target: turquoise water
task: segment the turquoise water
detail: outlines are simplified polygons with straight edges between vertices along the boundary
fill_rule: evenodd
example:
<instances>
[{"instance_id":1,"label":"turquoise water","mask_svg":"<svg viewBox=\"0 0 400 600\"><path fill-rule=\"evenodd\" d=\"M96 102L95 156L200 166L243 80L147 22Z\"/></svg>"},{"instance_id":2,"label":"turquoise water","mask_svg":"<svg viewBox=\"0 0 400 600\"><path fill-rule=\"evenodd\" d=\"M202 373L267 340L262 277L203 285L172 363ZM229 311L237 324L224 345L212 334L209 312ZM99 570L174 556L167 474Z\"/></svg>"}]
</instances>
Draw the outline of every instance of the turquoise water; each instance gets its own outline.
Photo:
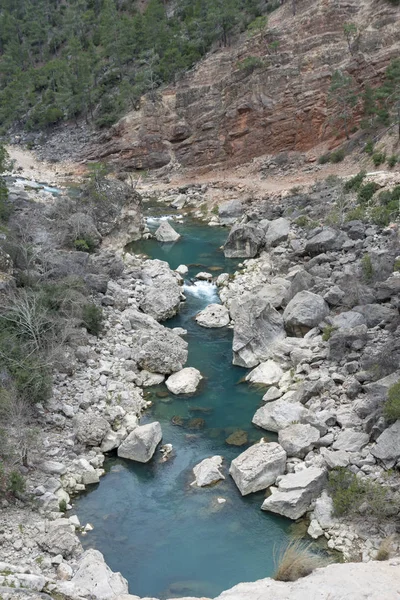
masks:
<instances>
[{"instance_id":1,"label":"turquoise water","mask_svg":"<svg viewBox=\"0 0 400 600\"><path fill-rule=\"evenodd\" d=\"M274 555L286 537L290 521L260 511L263 492L242 498L228 473L230 461L248 446L237 447L226 444L226 438L237 429L246 431L250 443L262 438L262 432L251 425L251 419L261 400L262 393L241 382L246 371L232 365L232 331L226 328L210 330L199 327L192 317L208 303L218 300L215 287L210 284L191 285L189 280L184 287L187 300L178 316L167 322L168 327L181 326L188 330L189 356L188 365L198 368L204 377L199 393L190 397L172 397L163 385L153 389L149 397L155 402L142 422L159 420L162 426L164 443L172 443L175 457L162 464L158 452L149 464L142 465L112 457L106 462L108 473L96 488L76 501L77 513L82 523L90 522L95 530L82 539L84 546L97 548L102 551L111 569L120 571L128 579L131 594L169 598L189 595L213 597L239 582L259 579L271 575L274 569ZM173 268L182 263L191 264L189 276L212 266L233 271L236 263L228 261L218 249L228 231L188 222L184 225L172 224L184 237L169 248L152 240L135 244L134 252L146 252L154 258L166 259ZM226 480L211 488L195 489L189 486L193 476L191 470L199 461L215 454L223 455ZM219 504L216 498L226 498L226 503Z\"/></svg>"}]
</instances>

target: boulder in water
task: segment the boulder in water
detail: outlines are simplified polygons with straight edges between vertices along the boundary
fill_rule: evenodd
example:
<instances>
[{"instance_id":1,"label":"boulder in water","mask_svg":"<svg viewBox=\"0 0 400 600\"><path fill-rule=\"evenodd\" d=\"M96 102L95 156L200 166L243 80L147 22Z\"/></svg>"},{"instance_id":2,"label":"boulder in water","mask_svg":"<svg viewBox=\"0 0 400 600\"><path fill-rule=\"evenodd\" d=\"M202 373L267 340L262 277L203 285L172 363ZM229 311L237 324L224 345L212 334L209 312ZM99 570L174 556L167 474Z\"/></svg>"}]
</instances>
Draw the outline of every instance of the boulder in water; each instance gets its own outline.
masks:
<instances>
[{"instance_id":1,"label":"boulder in water","mask_svg":"<svg viewBox=\"0 0 400 600\"><path fill-rule=\"evenodd\" d=\"M146 425L140 426L134 429L122 443L118 449L118 456L127 459L143 463L147 463L153 456L157 446L162 438L162 434L161 427L159 422L154 422Z\"/></svg>"},{"instance_id":2,"label":"boulder in water","mask_svg":"<svg viewBox=\"0 0 400 600\"><path fill-rule=\"evenodd\" d=\"M218 328L226 326L230 321L228 309L224 305L216 304L210 304L204 309L196 315L195 319L198 324L203 327L208 328Z\"/></svg>"},{"instance_id":3,"label":"boulder in water","mask_svg":"<svg viewBox=\"0 0 400 600\"><path fill-rule=\"evenodd\" d=\"M191 485L200 487L204 487L216 483L221 480L225 479L224 475L219 470L222 464L223 458L222 456L213 456L213 457L205 459L193 468L193 472L195 477L195 481Z\"/></svg>"},{"instance_id":4,"label":"boulder in water","mask_svg":"<svg viewBox=\"0 0 400 600\"><path fill-rule=\"evenodd\" d=\"M195 392L202 377L201 373L196 369L192 367L187 367L177 372L172 374L166 381L166 385L169 391L176 395L183 394L189 394Z\"/></svg>"},{"instance_id":5,"label":"boulder in water","mask_svg":"<svg viewBox=\"0 0 400 600\"><path fill-rule=\"evenodd\" d=\"M181 236L176 232L167 220L163 220L157 230L156 229L155 235L156 239L160 242L174 242L178 240Z\"/></svg>"}]
</instances>

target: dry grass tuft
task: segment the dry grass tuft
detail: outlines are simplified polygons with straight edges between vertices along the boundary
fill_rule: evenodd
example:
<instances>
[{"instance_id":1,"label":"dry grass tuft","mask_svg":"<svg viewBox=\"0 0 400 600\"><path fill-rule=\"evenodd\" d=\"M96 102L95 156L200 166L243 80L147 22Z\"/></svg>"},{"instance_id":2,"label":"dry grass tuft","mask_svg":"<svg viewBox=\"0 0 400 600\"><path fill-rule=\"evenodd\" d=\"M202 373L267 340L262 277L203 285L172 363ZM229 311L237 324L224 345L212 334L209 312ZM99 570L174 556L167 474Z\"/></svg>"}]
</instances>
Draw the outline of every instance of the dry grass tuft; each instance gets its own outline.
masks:
<instances>
[{"instance_id":1,"label":"dry grass tuft","mask_svg":"<svg viewBox=\"0 0 400 600\"><path fill-rule=\"evenodd\" d=\"M310 550L310 546L305 544L300 540L294 539L289 542L285 549L280 552L276 561L276 571L273 578L279 581L295 581L300 578L309 575L314 570L319 567L326 566L329 561L315 554Z\"/></svg>"},{"instance_id":2,"label":"dry grass tuft","mask_svg":"<svg viewBox=\"0 0 400 600\"><path fill-rule=\"evenodd\" d=\"M376 555L376 560L380 561L384 561L389 559L392 551L393 551L393 546L394 538L393 536L389 536L382 541Z\"/></svg>"}]
</instances>

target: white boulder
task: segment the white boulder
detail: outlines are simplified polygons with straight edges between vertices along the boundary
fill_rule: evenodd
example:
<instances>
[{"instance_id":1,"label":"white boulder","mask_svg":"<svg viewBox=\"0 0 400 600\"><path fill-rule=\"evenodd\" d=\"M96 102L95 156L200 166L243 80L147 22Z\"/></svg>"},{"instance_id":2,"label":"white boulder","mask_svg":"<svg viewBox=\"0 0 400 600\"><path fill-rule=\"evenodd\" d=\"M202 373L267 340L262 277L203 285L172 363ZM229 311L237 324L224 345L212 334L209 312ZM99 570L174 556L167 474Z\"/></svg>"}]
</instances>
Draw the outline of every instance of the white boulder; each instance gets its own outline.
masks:
<instances>
[{"instance_id":1,"label":"white boulder","mask_svg":"<svg viewBox=\"0 0 400 600\"><path fill-rule=\"evenodd\" d=\"M217 304L210 304L196 315L195 319L198 324L203 327L210 328L218 328L226 326L230 322L229 312L227 308L223 305Z\"/></svg>"},{"instance_id":2,"label":"white boulder","mask_svg":"<svg viewBox=\"0 0 400 600\"><path fill-rule=\"evenodd\" d=\"M279 442L286 452L289 457L294 457L303 458L314 446L320 437L320 433L318 429L312 425L299 423L290 425L284 429L280 430L278 436Z\"/></svg>"},{"instance_id":3,"label":"white boulder","mask_svg":"<svg viewBox=\"0 0 400 600\"><path fill-rule=\"evenodd\" d=\"M139 462L144 463L148 462L153 456L157 446L162 438L161 426L159 422L155 422L145 425L136 427L121 444L118 449L118 456L120 457Z\"/></svg>"},{"instance_id":4,"label":"white boulder","mask_svg":"<svg viewBox=\"0 0 400 600\"><path fill-rule=\"evenodd\" d=\"M283 399L278 399L278 400L266 403L265 405L258 409L253 418L252 423L268 431L278 432L294 423L303 421L309 415L310 411L304 407L301 403L287 401Z\"/></svg>"},{"instance_id":5,"label":"white boulder","mask_svg":"<svg viewBox=\"0 0 400 600\"><path fill-rule=\"evenodd\" d=\"M271 359L261 363L246 376L245 380L251 383L260 384L268 386L272 386L277 384L281 378L284 373L280 365Z\"/></svg>"},{"instance_id":6,"label":"white boulder","mask_svg":"<svg viewBox=\"0 0 400 600\"><path fill-rule=\"evenodd\" d=\"M196 369L192 367L187 367L177 372L172 374L166 381L166 386L170 392L177 395L182 394L189 394L195 392L202 378L201 373Z\"/></svg>"},{"instance_id":7,"label":"white boulder","mask_svg":"<svg viewBox=\"0 0 400 600\"><path fill-rule=\"evenodd\" d=\"M176 232L167 220L163 220L157 230L156 229L155 235L156 239L160 242L174 242L178 240L181 236Z\"/></svg>"},{"instance_id":8,"label":"white boulder","mask_svg":"<svg viewBox=\"0 0 400 600\"><path fill-rule=\"evenodd\" d=\"M294 473L290 473L279 478L277 488L271 488L271 494L262 504L262 510L270 511L289 518L296 521L310 509L311 502L319 496L326 482L327 477L325 469L314 467L310 467Z\"/></svg>"},{"instance_id":9,"label":"white boulder","mask_svg":"<svg viewBox=\"0 0 400 600\"><path fill-rule=\"evenodd\" d=\"M242 453L232 461L229 472L234 480L242 495L245 495L265 489L275 483L277 477L284 472L286 464L286 453L280 445L274 442L269 443L262 441L252 446Z\"/></svg>"},{"instance_id":10,"label":"white boulder","mask_svg":"<svg viewBox=\"0 0 400 600\"><path fill-rule=\"evenodd\" d=\"M222 465L223 460L223 456L213 456L213 457L205 459L193 468L193 472L195 477L195 481L190 485L201 487L207 486L215 483L226 478L224 476L219 470Z\"/></svg>"}]
</instances>

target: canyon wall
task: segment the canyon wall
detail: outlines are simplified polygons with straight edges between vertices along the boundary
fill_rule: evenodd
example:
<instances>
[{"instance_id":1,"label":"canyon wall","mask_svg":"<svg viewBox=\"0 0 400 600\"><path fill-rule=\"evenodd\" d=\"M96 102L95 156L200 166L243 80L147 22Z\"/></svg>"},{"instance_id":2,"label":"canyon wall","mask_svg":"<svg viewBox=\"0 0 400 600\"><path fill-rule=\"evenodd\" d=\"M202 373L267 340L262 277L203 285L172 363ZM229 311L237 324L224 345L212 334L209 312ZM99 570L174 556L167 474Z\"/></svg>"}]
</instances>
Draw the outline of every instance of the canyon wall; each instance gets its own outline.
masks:
<instances>
[{"instance_id":1,"label":"canyon wall","mask_svg":"<svg viewBox=\"0 0 400 600\"><path fill-rule=\"evenodd\" d=\"M186 167L209 167L216 164L238 165L258 156L286 151L307 151L323 141L333 144L344 134L338 131L331 120L335 109L327 99L331 76L335 69L343 69L352 75L362 90L366 83L373 86L379 83L390 60L399 55L400 6L395 6L387 0L297 0L297 14L293 16L289 0L270 15L267 33L251 36L245 33L229 47L219 48L212 52L177 83L162 90L155 102L144 98L140 109L129 113L95 142L85 148L83 158L91 160L109 160L124 169L151 169L174 163ZM357 34L349 47L343 31L344 23L356 23ZM251 57L259 64L253 68L240 68L242 61ZM275 49L274 41L279 41L279 47Z\"/></svg>"}]
</instances>

